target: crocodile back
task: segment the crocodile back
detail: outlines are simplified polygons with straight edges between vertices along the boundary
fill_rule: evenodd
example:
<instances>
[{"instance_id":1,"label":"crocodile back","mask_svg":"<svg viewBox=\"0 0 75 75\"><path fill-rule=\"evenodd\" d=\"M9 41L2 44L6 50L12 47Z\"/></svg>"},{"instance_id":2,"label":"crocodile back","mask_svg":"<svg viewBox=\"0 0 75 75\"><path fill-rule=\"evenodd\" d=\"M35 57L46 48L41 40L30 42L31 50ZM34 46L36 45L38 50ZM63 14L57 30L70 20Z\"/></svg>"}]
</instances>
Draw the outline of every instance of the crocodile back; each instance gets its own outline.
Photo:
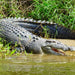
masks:
<instances>
[{"instance_id":1,"label":"crocodile back","mask_svg":"<svg viewBox=\"0 0 75 75\"><path fill-rule=\"evenodd\" d=\"M46 33L48 36L48 38L52 38L63 39L75 39L75 31L70 30L70 29L60 25L56 24L41 24L35 23L31 23L20 21L21 22L17 21L16 23L20 26L24 28L30 32L39 36L45 37Z\"/></svg>"},{"instance_id":2,"label":"crocodile back","mask_svg":"<svg viewBox=\"0 0 75 75\"><path fill-rule=\"evenodd\" d=\"M70 30L70 29L65 27L52 22L47 21L43 20L45 21L37 20L35 20L27 18L26 19L22 18L15 18L11 17L13 18L5 18L6 21L11 21L16 23L14 24L16 24L28 31L39 36L45 37L45 35L48 35L48 38L52 38L65 39L75 39L75 31Z\"/></svg>"}]
</instances>

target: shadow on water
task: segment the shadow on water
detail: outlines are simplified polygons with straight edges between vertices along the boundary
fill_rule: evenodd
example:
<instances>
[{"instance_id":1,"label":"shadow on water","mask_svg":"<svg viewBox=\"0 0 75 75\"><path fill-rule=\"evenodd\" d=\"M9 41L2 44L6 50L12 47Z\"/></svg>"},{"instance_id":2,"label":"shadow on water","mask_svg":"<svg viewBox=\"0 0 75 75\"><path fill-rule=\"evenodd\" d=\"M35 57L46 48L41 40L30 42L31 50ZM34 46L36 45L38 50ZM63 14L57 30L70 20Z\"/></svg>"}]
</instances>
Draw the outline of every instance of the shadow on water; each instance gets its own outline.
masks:
<instances>
[{"instance_id":1,"label":"shadow on water","mask_svg":"<svg viewBox=\"0 0 75 75\"><path fill-rule=\"evenodd\" d=\"M62 56L48 55L39 55L35 54L37 55L33 54L27 54L27 56L24 55L16 56L15 55L10 57L6 57L5 59L0 59L0 75L74 75L75 73L75 56Z\"/></svg>"}]
</instances>

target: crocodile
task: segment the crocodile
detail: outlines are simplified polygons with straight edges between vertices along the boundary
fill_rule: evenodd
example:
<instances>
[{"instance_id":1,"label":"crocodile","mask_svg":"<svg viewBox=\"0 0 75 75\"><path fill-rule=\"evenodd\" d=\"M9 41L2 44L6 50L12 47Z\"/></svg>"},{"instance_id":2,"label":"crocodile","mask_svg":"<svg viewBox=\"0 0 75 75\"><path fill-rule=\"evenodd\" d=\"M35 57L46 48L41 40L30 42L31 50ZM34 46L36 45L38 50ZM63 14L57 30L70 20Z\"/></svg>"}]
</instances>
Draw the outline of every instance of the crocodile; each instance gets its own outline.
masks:
<instances>
[{"instance_id":1,"label":"crocodile","mask_svg":"<svg viewBox=\"0 0 75 75\"><path fill-rule=\"evenodd\" d=\"M52 39L48 39L40 37L36 35L35 35L24 28L18 25L17 22L19 20L9 19L1 19L0 22L0 37L4 38L7 42L11 42L12 45L15 45L16 41L17 43L21 48L18 48L22 51L26 50L26 52L30 53L31 52L37 54L43 54L44 53L48 54L63 55L67 55L65 53L60 50L66 51L68 50L72 51L75 51L75 47L69 46L68 46L64 44L59 41Z\"/></svg>"},{"instance_id":2,"label":"crocodile","mask_svg":"<svg viewBox=\"0 0 75 75\"><path fill-rule=\"evenodd\" d=\"M15 18L15 20L12 16L12 18L9 18L9 20L12 19L10 20L17 21L17 24L22 27L29 31L30 32L36 35L40 36L45 37L46 33L48 36L48 38L52 38L63 39L75 39L75 31L70 30L70 29L65 27L52 22L47 21L43 20L45 21L31 19L29 18L23 19L25 18L17 18L19 19Z\"/></svg>"}]
</instances>

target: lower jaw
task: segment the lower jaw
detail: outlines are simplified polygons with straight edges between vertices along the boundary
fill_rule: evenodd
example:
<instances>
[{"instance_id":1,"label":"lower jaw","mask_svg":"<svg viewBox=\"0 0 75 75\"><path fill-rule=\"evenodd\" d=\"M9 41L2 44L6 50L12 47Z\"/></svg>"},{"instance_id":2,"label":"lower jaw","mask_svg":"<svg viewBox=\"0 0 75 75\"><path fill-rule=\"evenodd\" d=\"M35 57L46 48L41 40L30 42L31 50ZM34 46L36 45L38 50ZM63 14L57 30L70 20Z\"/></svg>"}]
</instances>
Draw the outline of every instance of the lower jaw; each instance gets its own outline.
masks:
<instances>
[{"instance_id":1,"label":"lower jaw","mask_svg":"<svg viewBox=\"0 0 75 75\"><path fill-rule=\"evenodd\" d=\"M53 48L51 49L57 53L59 53L59 55L65 55L63 56L67 55L62 51L55 48Z\"/></svg>"}]
</instances>

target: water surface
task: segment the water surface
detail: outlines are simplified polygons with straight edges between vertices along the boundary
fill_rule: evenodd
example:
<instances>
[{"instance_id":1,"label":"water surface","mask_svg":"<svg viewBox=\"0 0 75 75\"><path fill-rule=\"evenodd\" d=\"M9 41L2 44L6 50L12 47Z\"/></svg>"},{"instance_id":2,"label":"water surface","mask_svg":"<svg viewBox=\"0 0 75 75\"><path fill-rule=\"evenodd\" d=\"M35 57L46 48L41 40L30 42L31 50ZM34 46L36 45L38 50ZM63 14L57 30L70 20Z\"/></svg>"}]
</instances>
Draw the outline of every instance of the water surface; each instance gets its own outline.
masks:
<instances>
[{"instance_id":1,"label":"water surface","mask_svg":"<svg viewBox=\"0 0 75 75\"><path fill-rule=\"evenodd\" d=\"M0 56L0 75L75 75L75 52L74 52L66 51L68 52L64 52L68 55L70 56L63 56L49 55L43 54L45 55L37 54L26 54L28 55L22 54L18 56L17 55L7 56L4 58ZM69 46L75 46L75 40L67 40L63 39L65 40L57 39L63 43L68 45Z\"/></svg>"},{"instance_id":2,"label":"water surface","mask_svg":"<svg viewBox=\"0 0 75 75\"><path fill-rule=\"evenodd\" d=\"M9 58L9 56L4 59L0 59L0 75L74 75L75 73L75 56L63 56L49 55L40 55L34 54L36 55L32 54L28 54L26 57L23 53L22 55L17 56L13 55L15 56L10 56Z\"/></svg>"}]
</instances>

